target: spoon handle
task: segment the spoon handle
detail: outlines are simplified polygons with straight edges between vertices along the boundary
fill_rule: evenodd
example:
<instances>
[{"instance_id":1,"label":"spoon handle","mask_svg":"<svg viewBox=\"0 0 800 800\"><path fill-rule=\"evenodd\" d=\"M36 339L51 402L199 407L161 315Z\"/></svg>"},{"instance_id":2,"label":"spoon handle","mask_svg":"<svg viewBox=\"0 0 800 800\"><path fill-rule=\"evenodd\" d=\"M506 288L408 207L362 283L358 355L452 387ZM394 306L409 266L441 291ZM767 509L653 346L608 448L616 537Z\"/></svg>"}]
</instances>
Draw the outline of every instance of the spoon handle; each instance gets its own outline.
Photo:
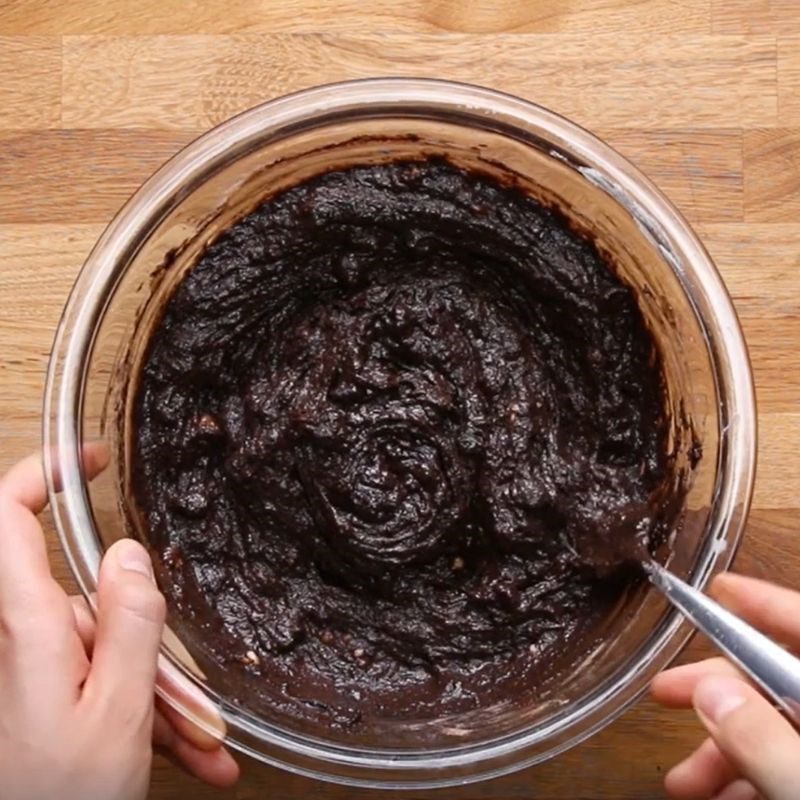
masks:
<instances>
[{"instance_id":1,"label":"spoon handle","mask_svg":"<svg viewBox=\"0 0 800 800\"><path fill-rule=\"evenodd\" d=\"M690 586L655 562L644 563L651 581L666 597L679 610L723 652L747 674L785 713L796 726L800 726L800 661L786 650L696 589Z\"/></svg>"}]
</instances>

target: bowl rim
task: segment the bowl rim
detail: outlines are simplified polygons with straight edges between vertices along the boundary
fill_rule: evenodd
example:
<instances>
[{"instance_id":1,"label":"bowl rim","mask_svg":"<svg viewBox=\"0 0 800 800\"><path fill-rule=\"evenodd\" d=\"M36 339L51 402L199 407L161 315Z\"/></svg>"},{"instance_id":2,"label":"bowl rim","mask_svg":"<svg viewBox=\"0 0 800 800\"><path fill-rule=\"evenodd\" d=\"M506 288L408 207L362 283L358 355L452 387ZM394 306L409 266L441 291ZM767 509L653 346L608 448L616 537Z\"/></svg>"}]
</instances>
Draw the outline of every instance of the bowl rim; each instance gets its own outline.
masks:
<instances>
[{"instance_id":1,"label":"bowl rim","mask_svg":"<svg viewBox=\"0 0 800 800\"><path fill-rule=\"evenodd\" d=\"M752 496L756 454L756 412L753 382L747 349L733 305L712 260L682 215L645 175L593 134L558 114L514 95L475 85L433 79L389 77L323 84L274 99L241 113L200 136L168 160L130 198L106 228L84 264L70 294L56 332L47 373L42 430L50 504L58 536L73 575L92 608L100 557L77 550L72 532L95 530L79 461L83 367L91 351L96 324L130 254L133 242L158 222L180 193L203 182L216 165L269 136L281 138L310 125L319 125L357 113L372 118L411 115L498 126L506 132L516 129L546 142L553 157L572 160L575 169L626 208L670 262L703 330L721 401L719 473L727 477L717 488L705 547L691 581L702 588L714 573L729 568L740 542ZM634 677L632 666L615 684L582 699L573 712L543 727L484 743L421 751L340 746L291 733L272 725L255 724L242 710L215 697L228 728L228 745L261 761L322 780L375 788L436 788L495 777L545 760L581 742L624 712L646 690L650 677L677 656L692 634L689 627L674 610L660 637L642 654L648 668ZM157 694L205 730L215 731L188 708L174 689L176 680L188 677L206 693L207 689L172 660L162 644ZM61 475L60 493L50 476ZM592 702L591 713L585 713L587 698ZM542 744L559 732L549 747Z\"/></svg>"}]
</instances>

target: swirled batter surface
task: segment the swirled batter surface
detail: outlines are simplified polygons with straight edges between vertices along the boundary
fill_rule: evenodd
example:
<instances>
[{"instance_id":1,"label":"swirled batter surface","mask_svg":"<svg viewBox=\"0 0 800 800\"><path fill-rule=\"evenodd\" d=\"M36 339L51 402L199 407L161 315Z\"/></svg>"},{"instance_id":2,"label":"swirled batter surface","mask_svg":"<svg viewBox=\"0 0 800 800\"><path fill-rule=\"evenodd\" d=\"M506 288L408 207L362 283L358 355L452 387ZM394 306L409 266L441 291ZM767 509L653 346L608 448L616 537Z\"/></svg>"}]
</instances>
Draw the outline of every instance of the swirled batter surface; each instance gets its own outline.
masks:
<instances>
[{"instance_id":1,"label":"swirled batter surface","mask_svg":"<svg viewBox=\"0 0 800 800\"><path fill-rule=\"evenodd\" d=\"M270 199L213 243L176 289L150 342L136 398L135 493L173 611L203 644L204 669L241 670L246 703L346 727L374 715L423 717L482 706L513 685L531 691L592 642L592 634L637 574L627 566L668 523L657 510L666 477L664 404L659 359L631 293L589 242L571 230L562 216L516 189L437 160L356 167L323 175Z\"/></svg>"}]
</instances>

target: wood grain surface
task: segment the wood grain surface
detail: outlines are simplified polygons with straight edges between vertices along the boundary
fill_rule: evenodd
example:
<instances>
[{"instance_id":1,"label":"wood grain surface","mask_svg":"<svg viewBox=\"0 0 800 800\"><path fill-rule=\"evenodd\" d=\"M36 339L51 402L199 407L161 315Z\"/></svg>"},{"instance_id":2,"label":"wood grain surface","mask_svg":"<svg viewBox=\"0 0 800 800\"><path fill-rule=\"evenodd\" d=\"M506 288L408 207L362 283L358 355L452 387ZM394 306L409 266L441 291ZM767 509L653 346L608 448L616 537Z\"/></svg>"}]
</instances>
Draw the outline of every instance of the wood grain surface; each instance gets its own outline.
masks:
<instances>
[{"instance_id":1,"label":"wood grain surface","mask_svg":"<svg viewBox=\"0 0 800 800\"><path fill-rule=\"evenodd\" d=\"M43 378L53 333L70 286L93 242L121 204L159 164L203 130L256 103L318 82L377 75L425 75L471 81L519 94L550 107L593 129L652 176L692 222L713 254L735 300L750 347L758 391L760 437L757 487L746 539L736 565L739 570L800 587L800 277L800 8L797 0L374 0L192 0L0 0L0 470L39 445ZM444 792L411 792L416 800L661 798L663 772L702 738L691 713L666 712L645 701L585 744L543 766L492 782ZM158 760L153 777L152 800L191 798L367 800L378 793L326 786L246 762L242 784L228 793L213 792ZM69 586L70 578L45 519L55 573ZM684 661L709 651L698 639L683 656Z\"/></svg>"}]
</instances>

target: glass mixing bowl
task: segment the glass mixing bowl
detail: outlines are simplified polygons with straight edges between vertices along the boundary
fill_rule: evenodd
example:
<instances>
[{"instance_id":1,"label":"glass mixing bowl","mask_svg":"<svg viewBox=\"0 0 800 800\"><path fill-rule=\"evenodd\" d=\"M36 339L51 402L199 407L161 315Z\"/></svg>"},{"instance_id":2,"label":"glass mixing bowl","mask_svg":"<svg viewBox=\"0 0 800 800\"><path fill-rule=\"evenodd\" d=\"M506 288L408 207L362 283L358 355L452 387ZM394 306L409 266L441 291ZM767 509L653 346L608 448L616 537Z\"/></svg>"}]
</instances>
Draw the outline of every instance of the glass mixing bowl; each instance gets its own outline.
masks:
<instances>
[{"instance_id":1,"label":"glass mixing bowl","mask_svg":"<svg viewBox=\"0 0 800 800\"><path fill-rule=\"evenodd\" d=\"M266 103L215 128L178 153L138 190L107 228L86 261L69 298L55 338L46 385L43 432L48 471L61 475L63 492L49 486L52 511L66 556L82 591L91 603L103 551L118 537L139 534L126 499L132 384L149 328L170 291L208 242L267 195L326 169L444 153L452 161L512 179L546 203L555 205L606 254L633 291L662 355L672 420L670 444L678 464L690 469L702 448L685 502L682 526L667 557L673 571L699 588L731 563L745 523L754 477L755 413L751 374L745 344L727 292L706 251L680 214L644 175L596 137L554 113L520 99L478 87L433 80L373 79L314 88ZM310 776L348 784L390 788L436 787L496 776L553 757L609 723L642 694L651 678L677 655L691 631L655 592L642 587L629 610L607 629L601 645L542 702L519 703L453 719L394 724L390 718L357 739L335 731L323 733L251 714L245 703L233 703L224 676L209 680L198 668L193 653L202 652L202 636L171 616L163 641L158 693L201 726L209 725L186 696L201 694L226 722L229 745L262 761ZM99 439L109 443L113 465L90 484L81 473L79 443Z\"/></svg>"}]
</instances>

